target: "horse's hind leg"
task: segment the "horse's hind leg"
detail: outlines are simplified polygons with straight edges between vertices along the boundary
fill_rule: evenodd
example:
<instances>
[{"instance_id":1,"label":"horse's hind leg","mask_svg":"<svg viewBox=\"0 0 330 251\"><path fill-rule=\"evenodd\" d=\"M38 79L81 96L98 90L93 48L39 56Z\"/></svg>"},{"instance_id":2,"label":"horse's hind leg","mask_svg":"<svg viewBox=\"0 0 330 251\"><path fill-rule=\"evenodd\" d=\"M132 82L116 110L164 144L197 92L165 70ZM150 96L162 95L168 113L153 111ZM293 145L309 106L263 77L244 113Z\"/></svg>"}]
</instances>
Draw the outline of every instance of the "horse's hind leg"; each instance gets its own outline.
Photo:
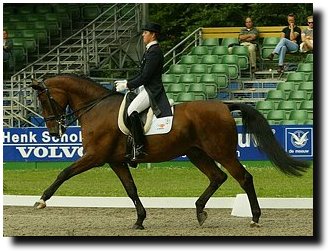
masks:
<instances>
[{"instance_id":1,"label":"horse's hind leg","mask_svg":"<svg viewBox=\"0 0 330 251\"><path fill-rule=\"evenodd\" d=\"M55 181L44 191L39 201L35 203L34 207L41 209L45 207L46 207L46 201L51 198L58 188L67 180L76 175L92 168L97 165L95 159L96 158L91 155L87 155L87 154L81 158L68 167L63 170L57 177Z\"/></svg>"},{"instance_id":2,"label":"horse's hind leg","mask_svg":"<svg viewBox=\"0 0 330 251\"><path fill-rule=\"evenodd\" d=\"M202 172L207 176L210 181L209 185L203 193L195 203L196 207L197 218L200 225L202 225L207 218L207 214L204 210L206 204L209 199L222 184L226 181L227 177L226 173L225 173L220 169L218 167L213 159L209 157L206 153L201 150L197 148L193 148L187 155L188 157L195 166Z\"/></svg>"},{"instance_id":3,"label":"horse's hind leg","mask_svg":"<svg viewBox=\"0 0 330 251\"><path fill-rule=\"evenodd\" d=\"M261 213L254 186L253 182L253 178L251 174L246 170L236 157L235 157L228 161L222 161L220 162L229 172L239 183L246 193L248 197L251 209L252 214L252 218L251 227L255 226L259 227L260 225L258 224Z\"/></svg>"},{"instance_id":4,"label":"horse's hind leg","mask_svg":"<svg viewBox=\"0 0 330 251\"><path fill-rule=\"evenodd\" d=\"M137 212L137 217L138 217L136 222L133 226L134 229L144 229L143 224L143 222L146 217L146 212L139 198L137 193L137 189L132 176L128 167L127 164L110 164L111 167L114 171L121 181L129 197L130 197L134 204Z\"/></svg>"}]
</instances>

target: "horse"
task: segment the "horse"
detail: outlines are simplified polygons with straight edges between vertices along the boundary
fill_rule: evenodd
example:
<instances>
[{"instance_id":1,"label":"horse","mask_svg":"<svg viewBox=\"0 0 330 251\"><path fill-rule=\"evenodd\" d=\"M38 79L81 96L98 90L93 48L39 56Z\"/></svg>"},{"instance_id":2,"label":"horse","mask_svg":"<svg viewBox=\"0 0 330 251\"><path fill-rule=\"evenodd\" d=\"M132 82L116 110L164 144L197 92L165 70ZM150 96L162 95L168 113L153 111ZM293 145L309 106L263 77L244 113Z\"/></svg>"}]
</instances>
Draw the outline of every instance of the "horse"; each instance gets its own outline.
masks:
<instances>
[{"instance_id":1,"label":"horse","mask_svg":"<svg viewBox=\"0 0 330 251\"><path fill-rule=\"evenodd\" d=\"M165 162L184 155L209 179L209 185L195 202L196 214L199 225L203 224L207 218L205 206L209 199L226 180L228 175L216 164L220 163L239 184L247 194L252 214L251 227L260 227L259 220L261 213L254 186L252 176L239 161L236 153L237 143L237 131L236 124L231 112L237 110L241 111L243 124L247 134L251 133L254 137L258 147L280 171L288 175L299 176L308 169L309 163L295 159L288 155L277 141L267 121L262 114L250 105L240 103L226 104L218 100L205 100L188 102L175 105L172 129L169 133L160 135L151 135L146 137L145 148L147 155L136 163L146 163ZM42 80L32 80L31 87L37 91L37 96L42 108L42 115L51 136L59 137L63 135L66 126L65 119L68 115L66 107L70 107L81 127L83 152L82 157L60 172L56 179L43 193L39 201L34 204L35 208L41 209L46 207L46 203L63 183L72 177L95 167L104 166L107 162L120 180L136 209L137 219L132 228L137 229L144 229L143 222L146 217L146 211L141 202L125 156L126 144L126 136L120 131L117 121L120 106L123 99L123 94L106 88L87 77L70 74L61 74Z\"/></svg>"}]
</instances>

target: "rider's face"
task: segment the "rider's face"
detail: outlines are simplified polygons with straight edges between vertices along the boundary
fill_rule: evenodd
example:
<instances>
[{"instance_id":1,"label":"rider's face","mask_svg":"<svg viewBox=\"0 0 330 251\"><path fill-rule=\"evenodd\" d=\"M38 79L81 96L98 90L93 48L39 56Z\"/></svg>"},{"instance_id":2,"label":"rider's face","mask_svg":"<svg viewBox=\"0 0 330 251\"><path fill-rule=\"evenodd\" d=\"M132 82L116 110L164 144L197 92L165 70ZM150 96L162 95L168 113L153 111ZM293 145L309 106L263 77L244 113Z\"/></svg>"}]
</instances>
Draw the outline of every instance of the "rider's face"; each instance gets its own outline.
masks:
<instances>
[{"instance_id":1,"label":"rider's face","mask_svg":"<svg viewBox=\"0 0 330 251\"><path fill-rule=\"evenodd\" d=\"M143 31L142 35L143 37L143 41L145 45L146 43L146 45L151 42L155 40L156 37L154 32L147 31Z\"/></svg>"}]
</instances>

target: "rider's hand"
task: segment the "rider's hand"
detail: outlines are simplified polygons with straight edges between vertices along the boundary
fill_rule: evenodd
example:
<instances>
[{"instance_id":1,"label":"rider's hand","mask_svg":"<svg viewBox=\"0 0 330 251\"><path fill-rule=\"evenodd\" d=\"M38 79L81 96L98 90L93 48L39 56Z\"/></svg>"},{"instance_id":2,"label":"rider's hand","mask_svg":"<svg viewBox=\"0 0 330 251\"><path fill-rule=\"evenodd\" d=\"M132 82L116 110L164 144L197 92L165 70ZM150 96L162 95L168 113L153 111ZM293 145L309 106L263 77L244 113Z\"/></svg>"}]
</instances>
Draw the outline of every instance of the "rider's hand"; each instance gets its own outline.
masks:
<instances>
[{"instance_id":1,"label":"rider's hand","mask_svg":"<svg viewBox=\"0 0 330 251\"><path fill-rule=\"evenodd\" d=\"M114 82L116 86L116 90L117 92L121 92L127 89L127 80L118 80Z\"/></svg>"}]
</instances>

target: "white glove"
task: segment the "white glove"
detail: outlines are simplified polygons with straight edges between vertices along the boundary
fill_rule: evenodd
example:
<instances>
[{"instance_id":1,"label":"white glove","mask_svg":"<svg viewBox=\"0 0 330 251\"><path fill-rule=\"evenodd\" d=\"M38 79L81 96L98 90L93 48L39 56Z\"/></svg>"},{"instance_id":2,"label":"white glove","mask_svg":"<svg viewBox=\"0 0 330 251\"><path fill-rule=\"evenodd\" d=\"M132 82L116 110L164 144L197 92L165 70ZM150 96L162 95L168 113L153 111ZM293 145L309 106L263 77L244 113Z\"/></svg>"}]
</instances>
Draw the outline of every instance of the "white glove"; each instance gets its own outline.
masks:
<instances>
[{"instance_id":1,"label":"white glove","mask_svg":"<svg viewBox=\"0 0 330 251\"><path fill-rule=\"evenodd\" d=\"M116 90L117 92L121 92L127 89L128 89L127 86L127 80L118 80L114 82L116 86Z\"/></svg>"}]
</instances>

